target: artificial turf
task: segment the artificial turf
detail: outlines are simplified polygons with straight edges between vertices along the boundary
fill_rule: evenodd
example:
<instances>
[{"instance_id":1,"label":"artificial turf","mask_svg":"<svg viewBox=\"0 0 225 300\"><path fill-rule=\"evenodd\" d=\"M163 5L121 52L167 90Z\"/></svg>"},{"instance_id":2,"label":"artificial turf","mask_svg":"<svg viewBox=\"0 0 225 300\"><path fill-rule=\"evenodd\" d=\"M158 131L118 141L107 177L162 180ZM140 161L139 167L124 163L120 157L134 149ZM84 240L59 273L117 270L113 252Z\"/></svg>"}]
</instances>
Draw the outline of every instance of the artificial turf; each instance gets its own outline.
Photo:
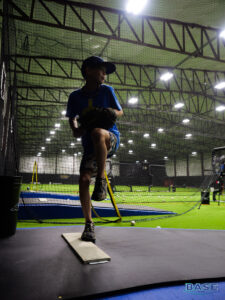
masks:
<instances>
[{"instance_id":1,"label":"artificial turf","mask_svg":"<svg viewBox=\"0 0 225 300\"><path fill-rule=\"evenodd\" d=\"M133 217L136 221L136 226L141 227L148 227L153 228L159 226L162 228L169 228L192 229L202 229L221 230L225 230L225 204L223 201L219 206L217 202L211 202L210 205L201 205L200 209L198 209L198 206L194 209L187 213L179 216L164 218L155 219L148 221L138 221L138 219L142 219L144 217ZM55 222L53 221L60 222L60 224L56 224L40 223L34 221L30 222L26 221L27 222L18 221L17 228L34 227L58 226L71 225L75 222L77 223L81 222L82 223L84 219L61 219L59 220L50 220L48 221ZM130 218L123 217L122 222L102 223L97 223L98 221L103 222L97 218L96 221L96 225L107 226L131 226L130 222ZM116 220L113 217L112 220Z\"/></svg>"},{"instance_id":2,"label":"artificial turf","mask_svg":"<svg viewBox=\"0 0 225 300\"><path fill-rule=\"evenodd\" d=\"M225 230L225 194L222 195L220 205L216 202L210 201L210 205L201 205L199 210L199 205L201 197L200 190L195 188L177 188L175 193L168 191L168 188L162 187L151 187L151 192L149 192L149 186L132 186L133 192L130 192L130 186L117 186L117 189L122 191L115 193L116 204L128 204L140 206L149 206L160 209L172 211L178 214L177 216L143 216L123 217L121 222L112 222L117 218L106 218L112 221L106 223L101 219L94 218L96 225L107 226L131 226L130 222L132 219L136 221L136 226L141 227L149 227L153 228L159 226L163 228L202 229L210 229ZM52 184L31 185L23 184L21 190L26 191L31 189L45 192L49 192L69 194L78 194L78 185ZM83 224L84 219L61 219L53 220L51 219L41 223L34 221L18 221L17 228L32 227L59 226L77 224ZM93 184L89 190L93 191ZM212 193L210 196L212 200Z\"/></svg>"}]
</instances>

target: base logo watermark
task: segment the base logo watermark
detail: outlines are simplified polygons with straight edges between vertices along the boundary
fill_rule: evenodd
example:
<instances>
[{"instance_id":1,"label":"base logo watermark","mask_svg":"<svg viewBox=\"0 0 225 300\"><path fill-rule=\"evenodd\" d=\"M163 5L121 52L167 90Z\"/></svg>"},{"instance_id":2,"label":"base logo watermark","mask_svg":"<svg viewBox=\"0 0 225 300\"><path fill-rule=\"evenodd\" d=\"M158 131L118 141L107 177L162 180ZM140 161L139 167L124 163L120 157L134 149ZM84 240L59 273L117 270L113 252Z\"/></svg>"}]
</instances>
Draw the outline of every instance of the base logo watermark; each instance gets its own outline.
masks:
<instances>
[{"instance_id":1,"label":"base logo watermark","mask_svg":"<svg viewBox=\"0 0 225 300\"><path fill-rule=\"evenodd\" d=\"M185 292L186 292L194 294L202 295L203 294L209 294L219 292L219 287L218 283L185 283Z\"/></svg>"}]
</instances>

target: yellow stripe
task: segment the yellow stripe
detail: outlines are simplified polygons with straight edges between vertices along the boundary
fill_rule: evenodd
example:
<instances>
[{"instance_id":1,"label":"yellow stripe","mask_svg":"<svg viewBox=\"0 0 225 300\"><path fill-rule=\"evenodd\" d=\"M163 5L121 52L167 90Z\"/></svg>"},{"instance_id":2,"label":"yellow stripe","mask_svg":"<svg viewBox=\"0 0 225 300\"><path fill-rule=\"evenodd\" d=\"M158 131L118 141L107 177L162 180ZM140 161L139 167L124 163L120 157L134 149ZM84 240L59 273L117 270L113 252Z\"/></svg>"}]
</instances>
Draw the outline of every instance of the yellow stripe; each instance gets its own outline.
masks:
<instances>
[{"instance_id":1,"label":"yellow stripe","mask_svg":"<svg viewBox=\"0 0 225 300\"><path fill-rule=\"evenodd\" d=\"M38 186L37 182L38 184L37 177L37 163L35 160L33 168L32 181L31 186L31 190L33 190L34 179L34 175L36 175L36 192L38 187Z\"/></svg>"},{"instance_id":2,"label":"yellow stripe","mask_svg":"<svg viewBox=\"0 0 225 300\"><path fill-rule=\"evenodd\" d=\"M121 218L118 218L114 220L101 217L96 211L93 206L91 202L91 206L92 210L96 217L106 222L120 222L121 220Z\"/></svg>"},{"instance_id":3,"label":"yellow stripe","mask_svg":"<svg viewBox=\"0 0 225 300\"><path fill-rule=\"evenodd\" d=\"M104 170L105 176L107 183L108 188L111 200L112 203L116 211L117 215L121 220L122 218L122 217L117 206L114 196L113 191L112 191L110 183L107 176L107 172L105 171Z\"/></svg>"},{"instance_id":4,"label":"yellow stripe","mask_svg":"<svg viewBox=\"0 0 225 300\"><path fill-rule=\"evenodd\" d=\"M108 222L106 221L111 221L108 219L106 219L102 217L97 213L92 204L91 203L92 210L96 217L102 220Z\"/></svg>"},{"instance_id":5,"label":"yellow stripe","mask_svg":"<svg viewBox=\"0 0 225 300\"><path fill-rule=\"evenodd\" d=\"M111 201L118 217L118 219L114 220L110 220L102 217L96 212L92 204L91 203L92 210L96 217L101 219L102 220L110 222L118 222L122 220L122 217L117 206L113 193L113 191L112 191L110 183L108 179L106 171L104 171L107 183L108 189L110 196Z\"/></svg>"},{"instance_id":6,"label":"yellow stripe","mask_svg":"<svg viewBox=\"0 0 225 300\"><path fill-rule=\"evenodd\" d=\"M88 106L85 108L83 110L81 114L83 116L88 112L93 109L93 100L94 99L90 98L88 100Z\"/></svg>"},{"instance_id":7,"label":"yellow stripe","mask_svg":"<svg viewBox=\"0 0 225 300\"><path fill-rule=\"evenodd\" d=\"M93 100L94 99L90 98L88 100L88 109L92 109L93 107Z\"/></svg>"}]
</instances>

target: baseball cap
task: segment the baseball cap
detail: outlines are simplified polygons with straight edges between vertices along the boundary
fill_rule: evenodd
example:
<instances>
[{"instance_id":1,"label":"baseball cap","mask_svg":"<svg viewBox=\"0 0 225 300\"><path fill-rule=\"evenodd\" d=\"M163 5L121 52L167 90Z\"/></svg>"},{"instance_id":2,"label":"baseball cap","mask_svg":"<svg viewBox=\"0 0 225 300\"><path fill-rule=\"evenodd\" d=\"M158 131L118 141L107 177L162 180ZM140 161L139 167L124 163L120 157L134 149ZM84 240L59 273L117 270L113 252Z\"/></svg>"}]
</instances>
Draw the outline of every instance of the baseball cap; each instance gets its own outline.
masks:
<instances>
[{"instance_id":1,"label":"baseball cap","mask_svg":"<svg viewBox=\"0 0 225 300\"><path fill-rule=\"evenodd\" d=\"M83 77L85 77L85 69L86 67L95 68L102 66L104 66L106 69L106 74L110 74L114 72L116 70L116 66L112 63L110 62L106 62L100 57L96 56L93 56L89 57L83 61L81 69L81 74L82 72Z\"/></svg>"}]
</instances>

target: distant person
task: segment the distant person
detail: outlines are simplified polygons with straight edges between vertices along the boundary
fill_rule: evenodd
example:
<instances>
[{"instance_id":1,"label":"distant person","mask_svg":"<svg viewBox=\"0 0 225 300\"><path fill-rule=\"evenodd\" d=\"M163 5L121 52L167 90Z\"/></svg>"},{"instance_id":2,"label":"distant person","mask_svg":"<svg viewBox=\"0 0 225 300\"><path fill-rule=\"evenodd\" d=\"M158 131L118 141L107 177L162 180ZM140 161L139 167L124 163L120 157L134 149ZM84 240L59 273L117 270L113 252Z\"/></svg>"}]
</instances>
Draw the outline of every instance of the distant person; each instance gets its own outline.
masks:
<instances>
[{"instance_id":1,"label":"distant person","mask_svg":"<svg viewBox=\"0 0 225 300\"><path fill-rule=\"evenodd\" d=\"M225 176L225 163L222 163L220 167L220 176Z\"/></svg>"},{"instance_id":2,"label":"distant person","mask_svg":"<svg viewBox=\"0 0 225 300\"><path fill-rule=\"evenodd\" d=\"M224 186L223 178L222 176L218 176L220 177L215 181L214 186L213 197L213 201L216 201L216 196L217 194L222 195L222 190L223 192Z\"/></svg>"}]
</instances>

